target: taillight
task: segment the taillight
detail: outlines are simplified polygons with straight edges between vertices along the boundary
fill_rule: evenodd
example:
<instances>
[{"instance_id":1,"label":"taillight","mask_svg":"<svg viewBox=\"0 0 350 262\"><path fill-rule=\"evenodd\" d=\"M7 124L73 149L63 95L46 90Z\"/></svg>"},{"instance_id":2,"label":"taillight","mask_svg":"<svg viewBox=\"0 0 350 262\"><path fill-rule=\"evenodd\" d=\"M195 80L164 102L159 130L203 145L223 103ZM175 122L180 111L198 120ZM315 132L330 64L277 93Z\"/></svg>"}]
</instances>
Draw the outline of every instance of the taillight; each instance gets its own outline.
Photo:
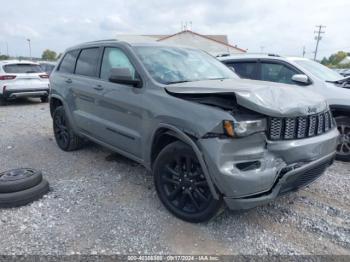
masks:
<instances>
[{"instance_id":1,"label":"taillight","mask_svg":"<svg viewBox=\"0 0 350 262\"><path fill-rule=\"evenodd\" d=\"M40 78L47 79L49 78L48 74L43 74L39 75Z\"/></svg>"},{"instance_id":2,"label":"taillight","mask_svg":"<svg viewBox=\"0 0 350 262\"><path fill-rule=\"evenodd\" d=\"M0 80L12 80L16 78L16 75L0 75Z\"/></svg>"}]
</instances>

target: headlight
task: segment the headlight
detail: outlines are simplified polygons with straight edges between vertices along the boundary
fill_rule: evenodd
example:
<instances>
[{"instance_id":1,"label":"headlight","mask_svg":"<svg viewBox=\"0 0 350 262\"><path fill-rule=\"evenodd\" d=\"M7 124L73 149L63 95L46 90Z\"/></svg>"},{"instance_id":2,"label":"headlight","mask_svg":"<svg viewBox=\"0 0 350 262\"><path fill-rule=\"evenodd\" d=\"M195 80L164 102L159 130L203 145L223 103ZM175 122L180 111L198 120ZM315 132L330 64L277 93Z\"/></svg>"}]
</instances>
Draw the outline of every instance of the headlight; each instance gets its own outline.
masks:
<instances>
[{"instance_id":1,"label":"headlight","mask_svg":"<svg viewBox=\"0 0 350 262\"><path fill-rule=\"evenodd\" d=\"M226 120L223 123L223 127L226 135L232 137L242 137L250 135L259 132L264 132L267 128L267 123L266 119L262 119L258 120L253 120L234 122Z\"/></svg>"}]
</instances>

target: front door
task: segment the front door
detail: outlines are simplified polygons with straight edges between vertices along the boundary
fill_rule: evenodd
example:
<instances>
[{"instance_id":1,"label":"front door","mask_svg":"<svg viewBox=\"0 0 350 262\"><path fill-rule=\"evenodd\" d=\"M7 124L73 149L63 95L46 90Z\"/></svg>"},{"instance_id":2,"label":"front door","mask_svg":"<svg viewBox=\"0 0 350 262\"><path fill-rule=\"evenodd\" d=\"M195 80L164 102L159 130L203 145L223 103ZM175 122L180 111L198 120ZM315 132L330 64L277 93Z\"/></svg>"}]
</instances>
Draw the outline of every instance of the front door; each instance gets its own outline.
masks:
<instances>
[{"instance_id":1,"label":"front door","mask_svg":"<svg viewBox=\"0 0 350 262\"><path fill-rule=\"evenodd\" d=\"M130 61L126 54L120 49L116 47L106 47L103 54L100 75L100 84L104 91L103 98L98 102L99 113L103 118L103 124L104 128L103 133L103 140L123 151L133 155L138 158L141 157L141 145L142 127L143 111L142 94L144 90L141 88L136 88L129 85L112 83L108 80L112 68L128 68L135 79L137 75L135 68Z\"/></svg>"}]
</instances>

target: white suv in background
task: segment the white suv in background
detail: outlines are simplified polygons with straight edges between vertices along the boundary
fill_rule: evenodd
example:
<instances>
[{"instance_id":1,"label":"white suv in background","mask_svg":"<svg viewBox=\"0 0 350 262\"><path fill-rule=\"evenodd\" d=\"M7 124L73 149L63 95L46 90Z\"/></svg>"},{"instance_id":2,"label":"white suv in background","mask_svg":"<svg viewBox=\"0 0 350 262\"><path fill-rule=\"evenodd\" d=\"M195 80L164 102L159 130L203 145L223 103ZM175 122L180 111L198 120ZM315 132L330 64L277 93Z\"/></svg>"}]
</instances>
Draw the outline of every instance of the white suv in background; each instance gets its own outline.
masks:
<instances>
[{"instance_id":1,"label":"white suv in background","mask_svg":"<svg viewBox=\"0 0 350 262\"><path fill-rule=\"evenodd\" d=\"M248 54L246 55L236 55L219 57L220 60L235 71L241 78L290 84L294 84L298 88L308 89L324 96L327 100L337 123L338 129L341 134L337 151L337 159L350 162L350 77L344 77L337 72L326 67L321 64L305 58L295 57L281 57L277 55L258 55Z\"/></svg>"},{"instance_id":2,"label":"white suv in background","mask_svg":"<svg viewBox=\"0 0 350 262\"><path fill-rule=\"evenodd\" d=\"M4 105L9 101L17 98L24 97L36 97L40 98L42 102L48 102L49 86L49 77L47 73L45 73L38 63L36 63L29 61L6 60L4 61L0 61L0 104Z\"/></svg>"}]
</instances>

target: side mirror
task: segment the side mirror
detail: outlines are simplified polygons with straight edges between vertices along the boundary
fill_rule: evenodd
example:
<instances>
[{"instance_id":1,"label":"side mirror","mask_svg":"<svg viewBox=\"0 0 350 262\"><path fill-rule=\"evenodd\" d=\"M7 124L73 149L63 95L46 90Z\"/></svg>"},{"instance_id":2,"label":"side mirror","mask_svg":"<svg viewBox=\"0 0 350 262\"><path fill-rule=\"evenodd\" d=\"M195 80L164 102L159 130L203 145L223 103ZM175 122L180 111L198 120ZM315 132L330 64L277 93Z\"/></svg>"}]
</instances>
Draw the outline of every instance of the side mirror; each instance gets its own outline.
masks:
<instances>
[{"instance_id":1,"label":"side mirror","mask_svg":"<svg viewBox=\"0 0 350 262\"><path fill-rule=\"evenodd\" d=\"M110 74L109 81L115 83L123 84L128 85L139 88L142 86L142 83L140 79L134 79L131 73L129 68L112 68L110 72Z\"/></svg>"},{"instance_id":2,"label":"side mirror","mask_svg":"<svg viewBox=\"0 0 350 262\"><path fill-rule=\"evenodd\" d=\"M304 74L296 74L292 76L292 80L298 83L307 84L309 84L309 80L308 76L307 76Z\"/></svg>"}]
</instances>

